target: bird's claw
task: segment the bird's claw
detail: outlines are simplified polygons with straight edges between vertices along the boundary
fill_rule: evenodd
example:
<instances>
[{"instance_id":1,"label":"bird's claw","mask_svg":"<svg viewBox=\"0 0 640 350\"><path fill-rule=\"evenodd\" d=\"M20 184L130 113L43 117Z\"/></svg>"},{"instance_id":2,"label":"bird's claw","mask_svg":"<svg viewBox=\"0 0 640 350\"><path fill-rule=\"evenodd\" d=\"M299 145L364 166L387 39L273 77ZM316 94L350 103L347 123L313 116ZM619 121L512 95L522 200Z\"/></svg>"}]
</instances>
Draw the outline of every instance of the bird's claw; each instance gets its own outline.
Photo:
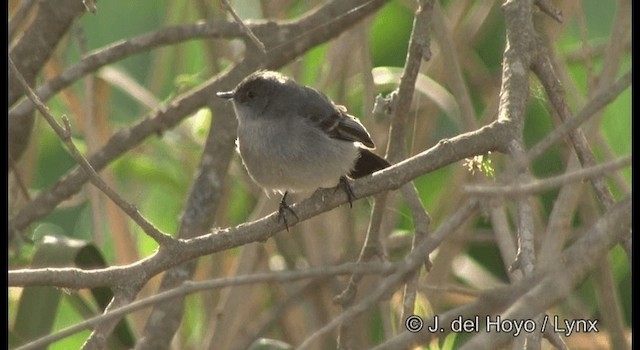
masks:
<instances>
[{"instance_id":1,"label":"bird's claw","mask_svg":"<svg viewBox=\"0 0 640 350\"><path fill-rule=\"evenodd\" d=\"M350 208L352 208L352 203L355 198L356 200L356 197L353 191L353 189L349 181L346 176L340 176L340 181L337 187L336 186L336 190L341 187L346 192Z\"/></svg>"},{"instance_id":2,"label":"bird's claw","mask_svg":"<svg viewBox=\"0 0 640 350\"><path fill-rule=\"evenodd\" d=\"M298 221L300 220L299 219L297 215L293 209L286 203L287 192L285 192L284 196L280 202L278 212L278 221L282 220L284 222L287 232L289 232L289 227L288 223L289 223L285 212L287 211L294 215L296 219Z\"/></svg>"}]
</instances>

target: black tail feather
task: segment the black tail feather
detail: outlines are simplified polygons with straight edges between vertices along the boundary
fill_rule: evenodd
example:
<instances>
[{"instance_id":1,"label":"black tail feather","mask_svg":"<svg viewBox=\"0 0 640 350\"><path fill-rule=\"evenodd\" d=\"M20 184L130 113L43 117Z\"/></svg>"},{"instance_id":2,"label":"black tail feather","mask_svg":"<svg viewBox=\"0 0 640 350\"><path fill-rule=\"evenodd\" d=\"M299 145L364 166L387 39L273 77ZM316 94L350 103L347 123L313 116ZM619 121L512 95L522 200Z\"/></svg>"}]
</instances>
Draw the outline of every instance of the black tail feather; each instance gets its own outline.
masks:
<instances>
[{"instance_id":1,"label":"black tail feather","mask_svg":"<svg viewBox=\"0 0 640 350\"><path fill-rule=\"evenodd\" d=\"M355 179L369 175L376 171L381 170L390 166L391 165L388 161L372 152L367 149L361 148L360 151L360 156L356 162L354 169L350 172L349 177Z\"/></svg>"}]
</instances>

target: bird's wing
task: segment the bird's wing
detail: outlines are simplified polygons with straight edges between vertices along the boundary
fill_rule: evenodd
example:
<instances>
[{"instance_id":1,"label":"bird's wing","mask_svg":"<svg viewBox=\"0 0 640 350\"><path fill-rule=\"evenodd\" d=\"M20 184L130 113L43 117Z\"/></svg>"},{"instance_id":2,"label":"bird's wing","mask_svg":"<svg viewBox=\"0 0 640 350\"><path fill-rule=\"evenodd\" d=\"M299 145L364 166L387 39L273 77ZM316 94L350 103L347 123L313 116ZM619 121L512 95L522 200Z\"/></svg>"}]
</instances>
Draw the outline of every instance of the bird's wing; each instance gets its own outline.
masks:
<instances>
[{"instance_id":1,"label":"bird's wing","mask_svg":"<svg viewBox=\"0 0 640 350\"><path fill-rule=\"evenodd\" d=\"M369 134L363 125L353 116L347 113L346 107L340 105L336 105L325 95L314 89L307 87L307 93L319 95L323 99L309 99L313 101L323 101L313 106L307 106L308 115L309 119L325 132L329 136L336 139L361 143L365 146L373 149L375 146Z\"/></svg>"}]
</instances>

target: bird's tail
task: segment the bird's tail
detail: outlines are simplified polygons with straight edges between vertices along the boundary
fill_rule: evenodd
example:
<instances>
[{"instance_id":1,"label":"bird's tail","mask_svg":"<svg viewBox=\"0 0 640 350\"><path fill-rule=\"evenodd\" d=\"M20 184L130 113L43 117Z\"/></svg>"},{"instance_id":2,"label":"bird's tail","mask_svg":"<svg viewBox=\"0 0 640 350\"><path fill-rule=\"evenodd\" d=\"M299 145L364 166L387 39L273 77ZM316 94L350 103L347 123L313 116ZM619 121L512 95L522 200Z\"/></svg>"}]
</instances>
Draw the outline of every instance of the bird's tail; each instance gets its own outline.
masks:
<instances>
[{"instance_id":1,"label":"bird's tail","mask_svg":"<svg viewBox=\"0 0 640 350\"><path fill-rule=\"evenodd\" d=\"M354 169L350 172L349 177L355 179L369 175L376 171L381 170L390 166L391 165L388 161L372 152L368 149L360 148L360 156L357 160L355 164Z\"/></svg>"}]
</instances>

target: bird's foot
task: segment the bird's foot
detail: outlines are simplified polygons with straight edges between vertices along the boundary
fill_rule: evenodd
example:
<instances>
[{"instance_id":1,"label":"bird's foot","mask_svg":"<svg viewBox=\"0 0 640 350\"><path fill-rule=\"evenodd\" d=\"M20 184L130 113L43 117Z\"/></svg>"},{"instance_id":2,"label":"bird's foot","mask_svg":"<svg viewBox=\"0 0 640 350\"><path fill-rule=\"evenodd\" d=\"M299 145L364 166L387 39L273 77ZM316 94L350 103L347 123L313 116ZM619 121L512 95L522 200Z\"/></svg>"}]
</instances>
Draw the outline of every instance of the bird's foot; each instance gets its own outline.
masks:
<instances>
[{"instance_id":1,"label":"bird's foot","mask_svg":"<svg viewBox=\"0 0 640 350\"><path fill-rule=\"evenodd\" d=\"M346 192L350 208L352 208L352 203L354 199L356 199L353 189L349 181L346 176L340 176L340 181L336 189L341 188Z\"/></svg>"},{"instance_id":2,"label":"bird's foot","mask_svg":"<svg viewBox=\"0 0 640 350\"><path fill-rule=\"evenodd\" d=\"M286 199L288 192L285 192L279 205L278 214L277 219L278 217L278 221L282 220L284 222L287 232L289 232L289 227L288 223L289 223L286 215L286 211L290 212L294 217L295 215L296 220L299 221L299 219L297 215L293 209L286 203Z\"/></svg>"}]
</instances>

